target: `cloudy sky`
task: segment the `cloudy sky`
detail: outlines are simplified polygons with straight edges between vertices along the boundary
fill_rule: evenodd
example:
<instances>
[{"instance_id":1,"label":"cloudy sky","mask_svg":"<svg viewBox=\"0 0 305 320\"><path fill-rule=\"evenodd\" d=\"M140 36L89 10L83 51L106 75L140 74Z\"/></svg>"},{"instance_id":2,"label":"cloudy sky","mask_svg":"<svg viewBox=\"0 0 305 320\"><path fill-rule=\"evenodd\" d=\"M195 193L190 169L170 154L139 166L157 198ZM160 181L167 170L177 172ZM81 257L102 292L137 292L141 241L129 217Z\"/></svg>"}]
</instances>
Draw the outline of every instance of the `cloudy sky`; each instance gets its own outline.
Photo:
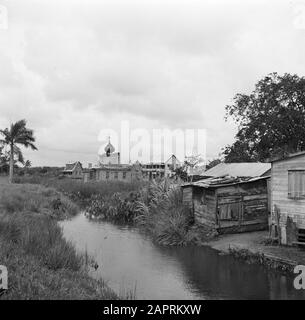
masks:
<instances>
[{"instance_id":1,"label":"cloudy sky","mask_svg":"<svg viewBox=\"0 0 305 320\"><path fill-rule=\"evenodd\" d=\"M101 129L110 128L119 130L121 120L128 120L132 128L162 128L177 129L202 128L207 130L207 155L210 159L217 156L223 146L232 142L237 129L233 122L224 122L224 108L238 92L248 93L252 90L256 81L270 72L305 74L305 4L301 1L252 1L132 0L18 0L0 1L0 23L6 9L8 16L7 28L0 24L0 127L4 128L14 121L24 118L28 120L28 126L34 129L39 151L25 151L25 156L35 165L62 165L68 161L79 160L86 162L95 162L101 143L97 138Z\"/></svg>"}]
</instances>

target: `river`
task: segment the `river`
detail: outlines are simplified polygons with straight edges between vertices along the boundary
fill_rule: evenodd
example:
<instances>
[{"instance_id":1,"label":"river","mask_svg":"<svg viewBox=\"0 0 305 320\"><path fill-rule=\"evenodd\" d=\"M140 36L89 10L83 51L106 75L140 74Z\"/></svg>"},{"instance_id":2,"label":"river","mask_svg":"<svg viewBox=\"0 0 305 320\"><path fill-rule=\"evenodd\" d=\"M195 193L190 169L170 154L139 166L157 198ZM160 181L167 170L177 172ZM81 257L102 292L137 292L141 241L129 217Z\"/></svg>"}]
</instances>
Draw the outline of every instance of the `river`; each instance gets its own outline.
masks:
<instances>
[{"instance_id":1,"label":"river","mask_svg":"<svg viewBox=\"0 0 305 320\"><path fill-rule=\"evenodd\" d=\"M153 244L148 236L144 235L135 228L114 225L106 222L99 222L87 219L82 213L74 218L61 223L66 238L74 243L79 251L86 251L92 255L99 266L97 270L91 272L92 276L97 278L102 277L110 287L120 294L135 290L137 299L305 299L305 290L298 291L293 288L293 278L257 265L249 265L228 255L221 255L214 250L207 247L164 247Z\"/></svg>"}]
</instances>

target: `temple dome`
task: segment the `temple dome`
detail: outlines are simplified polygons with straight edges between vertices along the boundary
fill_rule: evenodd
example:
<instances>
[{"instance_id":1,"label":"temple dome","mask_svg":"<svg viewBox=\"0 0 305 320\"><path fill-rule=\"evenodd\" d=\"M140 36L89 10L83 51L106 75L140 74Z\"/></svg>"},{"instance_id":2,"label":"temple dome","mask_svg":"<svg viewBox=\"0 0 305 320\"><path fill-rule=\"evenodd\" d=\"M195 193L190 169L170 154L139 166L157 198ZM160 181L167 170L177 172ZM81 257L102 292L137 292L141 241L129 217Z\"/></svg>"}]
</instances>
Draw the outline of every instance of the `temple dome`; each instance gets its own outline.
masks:
<instances>
[{"instance_id":1,"label":"temple dome","mask_svg":"<svg viewBox=\"0 0 305 320\"><path fill-rule=\"evenodd\" d=\"M104 149L106 154L110 154L114 152L115 150L114 146L110 143L110 140Z\"/></svg>"}]
</instances>

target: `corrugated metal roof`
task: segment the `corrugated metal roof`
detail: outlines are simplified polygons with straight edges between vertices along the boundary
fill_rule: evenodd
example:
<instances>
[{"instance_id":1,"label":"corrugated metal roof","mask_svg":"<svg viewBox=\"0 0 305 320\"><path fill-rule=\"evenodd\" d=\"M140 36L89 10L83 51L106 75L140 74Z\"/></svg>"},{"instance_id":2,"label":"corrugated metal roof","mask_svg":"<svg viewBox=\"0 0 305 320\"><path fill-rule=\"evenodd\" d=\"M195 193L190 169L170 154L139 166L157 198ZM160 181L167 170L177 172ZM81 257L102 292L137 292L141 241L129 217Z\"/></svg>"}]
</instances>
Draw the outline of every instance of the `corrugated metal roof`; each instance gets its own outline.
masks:
<instances>
[{"instance_id":1,"label":"corrugated metal roof","mask_svg":"<svg viewBox=\"0 0 305 320\"><path fill-rule=\"evenodd\" d=\"M254 182L256 181L270 178L270 176L259 177L249 178L244 178L238 177L240 178L227 176L222 178L215 177L203 179L195 182L183 184L182 187L192 186L206 188L214 188L228 186Z\"/></svg>"},{"instance_id":2,"label":"corrugated metal roof","mask_svg":"<svg viewBox=\"0 0 305 320\"><path fill-rule=\"evenodd\" d=\"M225 176L238 177L257 177L261 176L271 169L271 164L269 163L248 163L244 162L242 163L221 163L210 169L204 172L202 175L208 177L208 176L213 177L221 177Z\"/></svg>"}]
</instances>

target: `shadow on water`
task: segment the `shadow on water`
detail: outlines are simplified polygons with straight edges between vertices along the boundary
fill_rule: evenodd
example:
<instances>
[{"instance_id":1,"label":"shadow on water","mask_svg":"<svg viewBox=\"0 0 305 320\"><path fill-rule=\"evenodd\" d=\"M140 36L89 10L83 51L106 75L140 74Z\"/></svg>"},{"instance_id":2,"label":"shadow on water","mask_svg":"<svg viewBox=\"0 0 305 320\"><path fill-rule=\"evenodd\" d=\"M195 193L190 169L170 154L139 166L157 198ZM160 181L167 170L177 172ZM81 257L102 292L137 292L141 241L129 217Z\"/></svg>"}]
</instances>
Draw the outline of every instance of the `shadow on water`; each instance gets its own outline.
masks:
<instances>
[{"instance_id":1,"label":"shadow on water","mask_svg":"<svg viewBox=\"0 0 305 320\"><path fill-rule=\"evenodd\" d=\"M180 261L180 264L189 283L190 287L195 288L206 296L213 298L242 299L305 299L305 292L294 289L292 276L288 276L273 270L269 270L264 267L259 265L249 264L236 259L229 255L223 255L208 247L202 248L195 247L181 248L171 248L159 247L158 249Z\"/></svg>"},{"instance_id":2,"label":"shadow on water","mask_svg":"<svg viewBox=\"0 0 305 320\"><path fill-rule=\"evenodd\" d=\"M247 264L228 255L220 255L214 250L207 247L161 247L153 244L148 237L142 234L135 229L103 222L90 221L82 214L73 219L62 223L65 236L74 242L79 250L88 250L89 254L93 255L99 266L98 270L91 274L95 277L102 277L108 282L110 286L118 292L132 290L136 287L136 297L140 299L305 299L305 292L293 289L293 278L283 275L260 266Z\"/></svg>"}]
</instances>

